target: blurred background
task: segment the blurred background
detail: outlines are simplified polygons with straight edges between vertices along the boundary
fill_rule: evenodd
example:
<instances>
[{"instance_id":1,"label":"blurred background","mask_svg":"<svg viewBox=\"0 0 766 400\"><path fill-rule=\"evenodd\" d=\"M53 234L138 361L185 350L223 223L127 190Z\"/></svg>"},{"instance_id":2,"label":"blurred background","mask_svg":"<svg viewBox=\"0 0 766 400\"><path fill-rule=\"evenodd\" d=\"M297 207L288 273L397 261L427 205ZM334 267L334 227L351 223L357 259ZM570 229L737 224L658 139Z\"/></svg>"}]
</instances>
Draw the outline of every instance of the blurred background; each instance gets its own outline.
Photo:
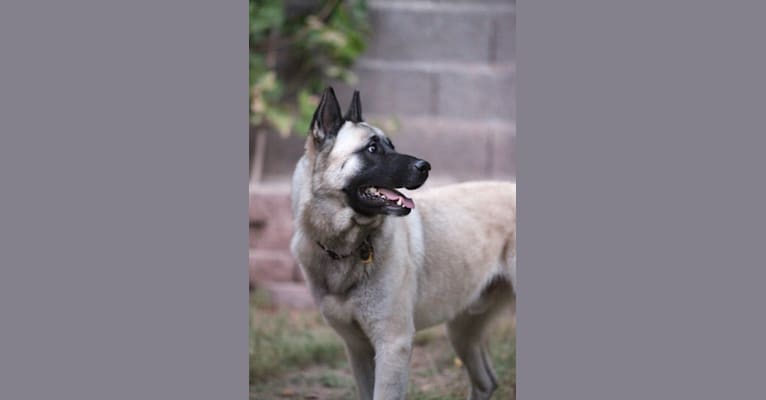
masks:
<instances>
[{"instance_id":1,"label":"blurred background","mask_svg":"<svg viewBox=\"0 0 766 400\"><path fill-rule=\"evenodd\" d=\"M249 267L254 313L251 340L251 383L260 382L253 387L266 388L290 357L306 361L295 364L305 370L318 361L343 361L341 344L329 331L327 337L302 336L295 340L278 341L298 331L291 322L316 333L323 329L298 269L289 252L291 225L289 182L295 164L302 152L310 120L324 86L333 85L345 113L354 89L360 90L365 120L382 128L401 152L424 158L432 164L432 174L424 188L455 182L479 179L515 179L516 100L514 87L515 67L515 0L379 0L357 1L250 0L250 242ZM438 360L424 361L433 373L427 382L446 377L443 386L468 387L463 376L445 374L451 351L444 341L445 365ZM324 376L316 386L321 389L337 384L346 394L318 393L315 398L350 398L349 381L339 382ZM276 323L265 310L278 310L284 320ZM269 388L252 395L262 399L275 395ZM501 356L514 358L514 363L504 360L508 368L515 367L515 346L513 352ZM433 398L452 398L446 391ZM436 334L433 343L441 343Z\"/></svg>"}]
</instances>

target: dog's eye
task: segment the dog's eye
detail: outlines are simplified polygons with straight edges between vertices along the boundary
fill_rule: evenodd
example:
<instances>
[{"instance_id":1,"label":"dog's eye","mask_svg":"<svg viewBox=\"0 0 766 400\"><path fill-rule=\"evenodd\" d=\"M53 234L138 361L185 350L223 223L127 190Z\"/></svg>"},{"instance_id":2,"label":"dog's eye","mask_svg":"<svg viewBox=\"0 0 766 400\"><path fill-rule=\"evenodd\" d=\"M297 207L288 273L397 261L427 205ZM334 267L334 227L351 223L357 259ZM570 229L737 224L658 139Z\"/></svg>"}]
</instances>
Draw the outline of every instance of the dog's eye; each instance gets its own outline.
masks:
<instances>
[{"instance_id":1,"label":"dog's eye","mask_svg":"<svg viewBox=\"0 0 766 400\"><path fill-rule=\"evenodd\" d=\"M375 153L377 150L377 145L373 143L368 146L367 151L371 153Z\"/></svg>"}]
</instances>

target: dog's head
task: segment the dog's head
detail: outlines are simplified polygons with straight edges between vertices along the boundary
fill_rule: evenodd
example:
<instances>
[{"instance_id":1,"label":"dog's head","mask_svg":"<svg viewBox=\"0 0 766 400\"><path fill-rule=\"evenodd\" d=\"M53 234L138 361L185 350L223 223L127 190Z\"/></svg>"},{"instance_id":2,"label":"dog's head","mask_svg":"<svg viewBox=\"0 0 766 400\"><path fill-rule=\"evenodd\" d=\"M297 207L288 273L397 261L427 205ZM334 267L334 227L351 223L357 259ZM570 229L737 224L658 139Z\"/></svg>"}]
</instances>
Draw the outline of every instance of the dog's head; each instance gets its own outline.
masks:
<instances>
[{"instance_id":1,"label":"dog's head","mask_svg":"<svg viewBox=\"0 0 766 400\"><path fill-rule=\"evenodd\" d=\"M356 212L365 215L386 215L403 216L409 214L414 207L414 201L395 189L401 188L415 189L423 185L428 176L430 165L427 161L408 155L397 153L393 144L380 129L364 122L359 94L356 90L347 113L343 116L333 89L329 86L324 92L313 117L306 149L308 158L312 164L312 189L314 193L339 198Z\"/></svg>"}]
</instances>

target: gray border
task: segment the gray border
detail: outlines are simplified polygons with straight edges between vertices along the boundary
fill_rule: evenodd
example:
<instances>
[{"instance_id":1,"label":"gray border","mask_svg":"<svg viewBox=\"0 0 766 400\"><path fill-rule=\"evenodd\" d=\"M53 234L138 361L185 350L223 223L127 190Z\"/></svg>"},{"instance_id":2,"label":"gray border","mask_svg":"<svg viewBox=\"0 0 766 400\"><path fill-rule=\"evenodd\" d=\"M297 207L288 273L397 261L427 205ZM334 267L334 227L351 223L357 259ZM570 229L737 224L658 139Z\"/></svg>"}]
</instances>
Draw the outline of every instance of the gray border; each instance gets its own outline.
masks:
<instances>
[{"instance_id":1,"label":"gray border","mask_svg":"<svg viewBox=\"0 0 766 400\"><path fill-rule=\"evenodd\" d=\"M0 399L244 399L248 396L247 153L247 3L243 1L207 2L174 0L102 2L0 2L0 183L2 187L0 233Z\"/></svg>"},{"instance_id":2,"label":"gray border","mask_svg":"<svg viewBox=\"0 0 766 400\"><path fill-rule=\"evenodd\" d=\"M3 185L0 215L0 399L245 398L247 392L246 187L246 3L240 2L200 4L178 0L170 2L121 2L112 6L86 2L0 2L0 181ZM520 399L763 398L764 366L763 281L763 122L763 2L557 2L519 3L519 167L520 193L518 391Z\"/></svg>"},{"instance_id":3,"label":"gray border","mask_svg":"<svg viewBox=\"0 0 766 400\"><path fill-rule=\"evenodd\" d=\"M766 35L764 2L676 1L561 1L526 1L518 3L518 127L519 217L518 392L519 399L764 399L766 323L764 319L766 264L763 260L764 232L765 111L763 39Z\"/></svg>"}]
</instances>

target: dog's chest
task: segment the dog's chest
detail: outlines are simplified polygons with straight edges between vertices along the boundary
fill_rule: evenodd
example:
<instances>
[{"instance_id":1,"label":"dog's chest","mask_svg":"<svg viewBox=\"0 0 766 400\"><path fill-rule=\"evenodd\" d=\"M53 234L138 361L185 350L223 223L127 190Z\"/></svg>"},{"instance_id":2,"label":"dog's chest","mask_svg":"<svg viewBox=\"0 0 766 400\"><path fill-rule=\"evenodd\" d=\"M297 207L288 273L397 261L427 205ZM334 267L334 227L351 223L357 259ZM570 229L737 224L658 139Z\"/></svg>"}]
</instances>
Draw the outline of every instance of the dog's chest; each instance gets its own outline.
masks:
<instances>
[{"instance_id":1,"label":"dog's chest","mask_svg":"<svg viewBox=\"0 0 766 400\"><path fill-rule=\"evenodd\" d=\"M346 327L352 325L354 318L354 308L351 301L349 299L334 295L329 295L329 294L322 297L319 302L319 308L322 315L330 325L336 328Z\"/></svg>"},{"instance_id":2,"label":"dog's chest","mask_svg":"<svg viewBox=\"0 0 766 400\"><path fill-rule=\"evenodd\" d=\"M305 267L307 277L311 282L312 286L317 287L319 295L322 299L329 296L337 299L345 298L350 295L352 291L368 278L369 270L361 265L356 265L352 262L326 262L324 263L318 263Z\"/></svg>"}]
</instances>

